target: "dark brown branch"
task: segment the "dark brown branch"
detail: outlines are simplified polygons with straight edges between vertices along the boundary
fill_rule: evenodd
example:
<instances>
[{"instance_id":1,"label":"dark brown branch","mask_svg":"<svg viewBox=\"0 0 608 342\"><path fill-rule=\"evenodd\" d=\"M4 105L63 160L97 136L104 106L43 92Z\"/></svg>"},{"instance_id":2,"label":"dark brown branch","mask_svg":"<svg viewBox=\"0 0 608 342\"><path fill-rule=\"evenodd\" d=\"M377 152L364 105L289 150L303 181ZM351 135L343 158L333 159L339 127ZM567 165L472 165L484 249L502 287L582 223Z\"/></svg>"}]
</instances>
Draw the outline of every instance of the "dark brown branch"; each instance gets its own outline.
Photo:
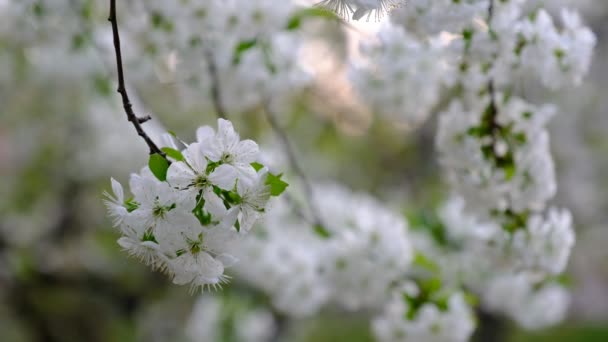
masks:
<instances>
[{"instance_id":1,"label":"dark brown branch","mask_svg":"<svg viewBox=\"0 0 608 342\"><path fill-rule=\"evenodd\" d=\"M134 112L127 92L125 84L121 48L116 11L116 0L110 0L110 12L108 20L111 22L113 35L113 40L116 57L117 70L118 76L118 87L117 91L121 95L123 107L127 116L128 121L132 123L139 136L143 138L150 150L150 154L156 153L166 158L165 153L161 151L143 129L141 124L151 119L149 116L138 118Z\"/></svg>"},{"instance_id":2,"label":"dark brown branch","mask_svg":"<svg viewBox=\"0 0 608 342\"><path fill-rule=\"evenodd\" d=\"M223 105L221 96L220 83L218 72L213 55L211 51L206 52L208 70L211 80L211 98L215 109L216 115L220 118L227 119L227 113Z\"/></svg>"},{"instance_id":3,"label":"dark brown branch","mask_svg":"<svg viewBox=\"0 0 608 342\"><path fill-rule=\"evenodd\" d=\"M326 232L325 227L322 222L320 214L318 211L314 201L314 191L312 186L296 157L295 152L288 137L283 129L278 122L273 112L266 105L264 110L271 127L277 136L281 141L284 150L287 155L290 166L300 179L303 185L305 198L308 204L309 209L312 216L313 222L315 229L320 229Z\"/></svg>"},{"instance_id":4,"label":"dark brown branch","mask_svg":"<svg viewBox=\"0 0 608 342\"><path fill-rule=\"evenodd\" d=\"M490 122L492 137L495 144L497 139L496 136L500 130L500 126L497 121L498 109L496 101L496 93L494 81L491 77L490 79L487 88L490 99L490 109L491 113ZM494 0L490 0L488 10L488 24L489 30L492 30L491 25L493 19L494 13Z\"/></svg>"}]
</instances>

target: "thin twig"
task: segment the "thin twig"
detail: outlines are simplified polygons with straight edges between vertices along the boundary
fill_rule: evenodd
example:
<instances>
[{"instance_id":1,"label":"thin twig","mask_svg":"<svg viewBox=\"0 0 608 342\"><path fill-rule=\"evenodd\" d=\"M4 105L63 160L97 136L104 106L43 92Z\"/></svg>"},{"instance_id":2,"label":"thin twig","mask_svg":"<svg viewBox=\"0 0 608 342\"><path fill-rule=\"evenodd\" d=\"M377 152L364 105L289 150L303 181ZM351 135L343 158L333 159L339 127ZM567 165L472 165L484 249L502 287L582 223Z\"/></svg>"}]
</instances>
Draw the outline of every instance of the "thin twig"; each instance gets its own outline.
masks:
<instances>
[{"instance_id":1,"label":"thin twig","mask_svg":"<svg viewBox=\"0 0 608 342\"><path fill-rule=\"evenodd\" d=\"M490 77L487 87L490 99L491 112L492 114L490 120L491 129L494 137L496 131L501 128L497 121L497 117L498 109L496 101L496 93L495 88L494 79ZM493 19L494 13L494 0L490 0L488 8L488 26L489 30L492 30L491 23Z\"/></svg>"},{"instance_id":2,"label":"thin twig","mask_svg":"<svg viewBox=\"0 0 608 342\"><path fill-rule=\"evenodd\" d=\"M133 110L126 88L125 84L121 48L116 11L116 0L110 0L110 11L108 19L111 23L113 35L113 40L116 57L116 61L118 77L118 86L117 91L121 95L123 107L127 116L128 121L132 123L139 136L143 138L150 150L150 154L158 154L162 156L166 159L166 155L158 147L142 128L141 124L151 119L149 116L143 117L137 117Z\"/></svg>"},{"instance_id":3,"label":"thin twig","mask_svg":"<svg viewBox=\"0 0 608 342\"><path fill-rule=\"evenodd\" d=\"M217 68L212 52L208 50L206 53L207 60L207 64L209 75L211 79L211 96L212 100L215 110L217 116L223 119L227 119L227 113L222 102L221 93L221 87Z\"/></svg>"},{"instance_id":4,"label":"thin twig","mask_svg":"<svg viewBox=\"0 0 608 342\"><path fill-rule=\"evenodd\" d=\"M291 167L295 173L300 179L304 188L304 193L310 212L315 229L320 229L325 231L325 227L322 222L320 214L314 202L314 190L308 178L299 163L296 156L291 142L272 111L266 105L264 110L271 127L277 136L281 141L282 145Z\"/></svg>"}]
</instances>

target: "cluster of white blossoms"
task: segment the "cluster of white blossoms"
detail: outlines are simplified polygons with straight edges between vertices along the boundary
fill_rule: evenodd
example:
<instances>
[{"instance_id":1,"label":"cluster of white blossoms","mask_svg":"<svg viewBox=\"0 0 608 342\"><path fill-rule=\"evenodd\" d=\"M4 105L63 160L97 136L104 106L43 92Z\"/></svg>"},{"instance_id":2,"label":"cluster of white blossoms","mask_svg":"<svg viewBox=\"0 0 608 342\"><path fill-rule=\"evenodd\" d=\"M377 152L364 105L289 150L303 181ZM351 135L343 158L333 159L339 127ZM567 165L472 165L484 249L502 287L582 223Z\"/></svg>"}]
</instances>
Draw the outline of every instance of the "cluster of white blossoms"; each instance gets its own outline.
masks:
<instances>
[{"instance_id":1,"label":"cluster of white blossoms","mask_svg":"<svg viewBox=\"0 0 608 342\"><path fill-rule=\"evenodd\" d=\"M244 278L271 295L276 307L291 315L301 316L315 313L325 304L334 303L347 310L376 309L383 305L393 284L402 280L414 256L408 235L407 224L403 218L387 209L375 200L334 185L320 185L315 188L323 226L314 227L294 216L285 203L278 203L266 217L260 234L252 234L240 243L238 248L241 258L246 258L252 262L236 269L239 277Z\"/></svg>"},{"instance_id":2,"label":"cluster of white blossoms","mask_svg":"<svg viewBox=\"0 0 608 342\"><path fill-rule=\"evenodd\" d=\"M547 200L553 197L556 191L555 176L553 161L550 155L549 136L545 126L555 110L550 106L536 107L516 98L499 95L494 99L482 96L478 102L472 103L470 109L460 100L453 101L447 111L441 114L436 139L442 165L447 171L448 180L455 190L465 198L470 211L482 217L487 217L495 211L503 212L507 211L522 212L527 209L542 210Z\"/></svg>"},{"instance_id":3,"label":"cluster of white blossoms","mask_svg":"<svg viewBox=\"0 0 608 342\"><path fill-rule=\"evenodd\" d=\"M190 284L195 288L201 286L219 286L228 279L223 270L235 264L238 260L231 252L231 246L250 230L255 222L264 212L271 195L279 195L287 185L256 161L259 153L257 144L250 140L241 140L228 120L219 119L217 132L207 125L197 130L197 141L188 145L181 151L173 147L162 148L171 164L159 154L151 155L149 164L139 174L132 174L129 185L133 197L127 197L120 183L112 179L113 195L107 194L107 204L110 215L123 236L117 241L127 252L153 267L167 272L176 284Z\"/></svg>"},{"instance_id":4,"label":"cluster of white blossoms","mask_svg":"<svg viewBox=\"0 0 608 342\"><path fill-rule=\"evenodd\" d=\"M387 24L377 35L378 41L362 42L360 49L363 60L359 62L352 62L349 74L352 84L362 101L370 106L375 113L399 120L411 125L423 122L439 99L442 84L449 67L444 63L441 42L437 41L421 41L413 37L400 27Z\"/></svg>"},{"instance_id":5,"label":"cluster of white blossoms","mask_svg":"<svg viewBox=\"0 0 608 342\"><path fill-rule=\"evenodd\" d=\"M561 28L557 27L552 18L546 11L541 9L516 24L515 32L518 38L516 51L519 55L518 61L526 72L530 72L538 76L546 87L555 88L570 84L579 85L590 66L596 39L591 30L583 25L578 13L562 9L561 14Z\"/></svg>"},{"instance_id":6,"label":"cluster of white blossoms","mask_svg":"<svg viewBox=\"0 0 608 342\"><path fill-rule=\"evenodd\" d=\"M596 40L592 32L582 24L577 12L563 9L558 23L538 4L529 7L526 0L494 1L490 0L450 1L414 0L391 13L391 25L383 25L374 41L364 41L360 44L365 63L352 64L351 79L362 100L380 114L391 114L410 123L422 122L442 102L448 105L440 114L436 143L440 161L453 191L459 198L451 201L442 212L439 242L422 232L413 233L414 247L448 287L464 286L482 297L484 309L506 313L527 328L537 328L556 323L565 316L568 300L567 291L551 279L565 270L575 238L570 211L547 206L557 189L547 124L556 111L555 106L527 103L517 78L534 78L550 89L579 84L589 68ZM543 320L539 312L552 305L555 313ZM515 303L509 301L508 289L517 292Z\"/></svg>"},{"instance_id":7,"label":"cluster of white blossoms","mask_svg":"<svg viewBox=\"0 0 608 342\"><path fill-rule=\"evenodd\" d=\"M465 210L482 220L495 221L512 239L508 246L508 259L523 270L531 270L548 275L558 274L564 271L574 240L572 221L568 211L551 208L546 215L547 202L555 196L556 188L554 165L550 152L549 137L546 126L555 111L551 105L537 106L518 98L508 73L517 70L523 62L540 66L553 63L556 56L582 56L567 59L568 63L578 64L549 71L554 75L559 74L560 79L576 84L588 68L594 37L587 28L582 27L573 14L565 14L565 29L559 34L547 29L526 35L523 28L536 20L542 20L539 15L548 16L539 10L522 17L520 6L524 1L492 2L485 31L479 29L463 30L464 47L461 68L460 93L440 116L436 141L441 164L454 191L465 200ZM525 56L524 50L538 46L541 50L550 49L550 53L540 56ZM486 68L486 75L473 82L469 70L482 70ZM509 64L512 55L507 52L511 51L520 58L520 63ZM574 39L581 44L576 48L569 46ZM542 45L543 39L553 42ZM560 81L551 84L561 86ZM581 52L575 52L580 46Z\"/></svg>"},{"instance_id":8,"label":"cluster of white blossoms","mask_svg":"<svg viewBox=\"0 0 608 342\"><path fill-rule=\"evenodd\" d=\"M543 328L557 324L565 318L570 300L570 295L567 289L557 283L545 282L536 275L523 272L513 274L507 274L497 275L488 285L482 297L483 303L489 310L506 314L512 318L523 327L531 330Z\"/></svg>"},{"instance_id":9,"label":"cluster of white blossoms","mask_svg":"<svg viewBox=\"0 0 608 342\"><path fill-rule=\"evenodd\" d=\"M132 36L132 44L138 44L141 51L145 51L161 60L163 78L175 83L178 94L186 105L201 105L201 99L209 100L215 97L228 112L235 113L251 109L270 101L281 103L310 82L310 76L299 61L299 50L305 39L299 30L302 24L300 9L293 1L250 0L197 0L177 2L158 0L150 1L136 1L131 12L136 14L132 20L125 22ZM209 94L201 98L200 94Z\"/></svg>"},{"instance_id":10,"label":"cluster of white blossoms","mask_svg":"<svg viewBox=\"0 0 608 342\"><path fill-rule=\"evenodd\" d=\"M373 321L373 331L379 342L416 341L433 341L442 342L446 341L463 342L468 341L475 328L474 314L470 306L466 301L464 295L460 292L449 294L433 292L433 288L423 288L412 282L408 282L399 289L394 291L391 299L385 307L383 313Z\"/></svg>"},{"instance_id":11,"label":"cluster of white blossoms","mask_svg":"<svg viewBox=\"0 0 608 342\"><path fill-rule=\"evenodd\" d=\"M574 240L574 236L568 220L562 226L568 233L550 230L551 225L537 226L543 222L541 217L531 219L537 222L528 224L528 230L518 230L513 237L495 222L480 220L466 212L463 198L453 197L438 212L444 240L432 239L427 235L417 231L414 238L416 248L431 265L419 264L430 268L443 283L446 288L464 287L481 298L481 307L484 311L507 315L527 329L539 329L559 323L566 315L570 298L568 290L553 276L546 276L553 274L557 275L563 271ZM548 263L546 268L539 267L543 262L536 257L542 257ZM557 216L563 214L552 210L549 216ZM562 239L568 240L565 244Z\"/></svg>"},{"instance_id":12,"label":"cluster of white blossoms","mask_svg":"<svg viewBox=\"0 0 608 342\"><path fill-rule=\"evenodd\" d=\"M489 5L489 0L466 0L462 1L444 0L409 0L406 5L399 8L391 12L391 21L396 24L403 26L409 31L422 37L437 34L443 31L450 32L461 32L470 25L473 19L485 15Z\"/></svg>"},{"instance_id":13,"label":"cluster of white blossoms","mask_svg":"<svg viewBox=\"0 0 608 342\"><path fill-rule=\"evenodd\" d=\"M513 78L536 76L544 86L554 89L570 84L579 84L589 68L596 39L592 32L582 24L577 12L564 9L561 14L561 25L554 22L547 12L537 7L533 10L526 10L526 0L491 1L487 0L453 1L449 0L436 1L418 0L409 2L391 12L391 21L382 26L376 38L361 41L361 50L365 63L351 63L351 80L363 102L380 114L388 114L408 122L420 122L429 116L443 95L451 96L460 92L462 97L472 96L472 102L484 102L475 96L488 84L490 78L498 86L509 92L514 91ZM487 18L491 11L492 19Z\"/></svg>"},{"instance_id":14,"label":"cluster of white blossoms","mask_svg":"<svg viewBox=\"0 0 608 342\"><path fill-rule=\"evenodd\" d=\"M316 200L321 211L321 219L327 231L326 250L322 253L323 265L323 272L331 287L332 299L347 309L354 310L377 307L386 297L387 290L392 283L402 279L413 258L413 251L408 235L408 225L404 218L388 209L371 197L359 194L354 194L347 190L336 186L320 186L316 192L317 196Z\"/></svg>"},{"instance_id":15,"label":"cluster of white blossoms","mask_svg":"<svg viewBox=\"0 0 608 342\"><path fill-rule=\"evenodd\" d=\"M299 317L313 315L326 303L329 297L329 289L321 277L321 266L323 262L320 252L323 243L307 223L298 218L294 217L286 201L276 201L254 234L250 234L247 238L240 241L236 249L238 258L250 262L238 264L235 268L238 278L244 280L270 296L273 306L278 310L290 316Z\"/></svg>"}]
</instances>

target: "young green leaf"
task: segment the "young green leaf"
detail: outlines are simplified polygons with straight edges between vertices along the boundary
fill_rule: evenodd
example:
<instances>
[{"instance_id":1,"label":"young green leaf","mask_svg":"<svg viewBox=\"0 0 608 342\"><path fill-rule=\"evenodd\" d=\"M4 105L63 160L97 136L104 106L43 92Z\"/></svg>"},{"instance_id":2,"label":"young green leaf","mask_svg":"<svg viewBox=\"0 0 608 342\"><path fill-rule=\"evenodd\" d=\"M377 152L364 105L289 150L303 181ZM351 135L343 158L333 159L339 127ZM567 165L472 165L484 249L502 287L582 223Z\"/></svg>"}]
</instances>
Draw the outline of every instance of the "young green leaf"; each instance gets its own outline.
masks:
<instances>
[{"instance_id":1,"label":"young green leaf","mask_svg":"<svg viewBox=\"0 0 608 342\"><path fill-rule=\"evenodd\" d=\"M167 176L167 171L169 167L169 163L164 157L157 153L155 153L150 155L149 161L148 165L152 173L161 181L165 181Z\"/></svg>"},{"instance_id":2,"label":"young green leaf","mask_svg":"<svg viewBox=\"0 0 608 342\"><path fill-rule=\"evenodd\" d=\"M263 168L265 166L257 162L253 162L252 164L251 162L251 166L256 170L256 172Z\"/></svg>"},{"instance_id":3,"label":"young green leaf","mask_svg":"<svg viewBox=\"0 0 608 342\"><path fill-rule=\"evenodd\" d=\"M319 224L318 224L314 226L314 232L318 235L323 239L326 239L330 237L331 235L331 234L326 228Z\"/></svg>"},{"instance_id":4,"label":"young green leaf","mask_svg":"<svg viewBox=\"0 0 608 342\"><path fill-rule=\"evenodd\" d=\"M257 40L255 39L251 39L253 40L242 41L238 43L235 49L233 59L232 61L234 65L238 65L240 62L241 58L244 53L257 45Z\"/></svg>"},{"instance_id":5,"label":"young green leaf","mask_svg":"<svg viewBox=\"0 0 608 342\"><path fill-rule=\"evenodd\" d=\"M169 157L177 161L184 161L185 159L182 153L178 150L168 147L164 147L160 149Z\"/></svg>"},{"instance_id":6,"label":"young green leaf","mask_svg":"<svg viewBox=\"0 0 608 342\"><path fill-rule=\"evenodd\" d=\"M271 173L268 173L265 184L269 186L270 188L270 192L271 196L278 196L285 191L289 184L284 181L281 179L282 175L283 174L275 175Z\"/></svg>"},{"instance_id":7,"label":"young green leaf","mask_svg":"<svg viewBox=\"0 0 608 342\"><path fill-rule=\"evenodd\" d=\"M298 11L289 19L287 27L288 30L294 30L298 29L301 25L303 19L308 18L321 18L333 20L339 20L339 16L332 11L325 9L317 7L309 7Z\"/></svg>"}]
</instances>

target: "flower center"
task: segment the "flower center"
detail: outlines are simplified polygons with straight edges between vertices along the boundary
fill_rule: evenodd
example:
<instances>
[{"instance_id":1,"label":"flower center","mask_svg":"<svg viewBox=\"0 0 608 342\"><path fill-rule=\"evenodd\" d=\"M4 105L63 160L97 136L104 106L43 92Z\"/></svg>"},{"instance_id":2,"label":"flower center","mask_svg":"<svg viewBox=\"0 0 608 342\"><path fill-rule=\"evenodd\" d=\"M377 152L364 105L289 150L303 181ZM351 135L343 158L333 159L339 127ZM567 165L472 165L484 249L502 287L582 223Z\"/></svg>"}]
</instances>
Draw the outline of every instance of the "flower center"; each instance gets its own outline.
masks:
<instances>
[{"instance_id":1,"label":"flower center","mask_svg":"<svg viewBox=\"0 0 608 342\"><path fill-rule=\"evenodd\" d=\"M198 175L196 179L194 181L194 186L200 189L201 189L205 187L209 184L207 179L206 176L207 175Z\"/></svg>"},{"instance_id":2,"label":"flower center","mask_svg":"<svg viewBox=\"0 0 608 342\"><path fill-rule=\"evenodd\" d=\"M233 162L234 158L232 154L226 153L225 152L222 156L221 161L224 163L229 163Z\"/></svg>"}]
</instances>

